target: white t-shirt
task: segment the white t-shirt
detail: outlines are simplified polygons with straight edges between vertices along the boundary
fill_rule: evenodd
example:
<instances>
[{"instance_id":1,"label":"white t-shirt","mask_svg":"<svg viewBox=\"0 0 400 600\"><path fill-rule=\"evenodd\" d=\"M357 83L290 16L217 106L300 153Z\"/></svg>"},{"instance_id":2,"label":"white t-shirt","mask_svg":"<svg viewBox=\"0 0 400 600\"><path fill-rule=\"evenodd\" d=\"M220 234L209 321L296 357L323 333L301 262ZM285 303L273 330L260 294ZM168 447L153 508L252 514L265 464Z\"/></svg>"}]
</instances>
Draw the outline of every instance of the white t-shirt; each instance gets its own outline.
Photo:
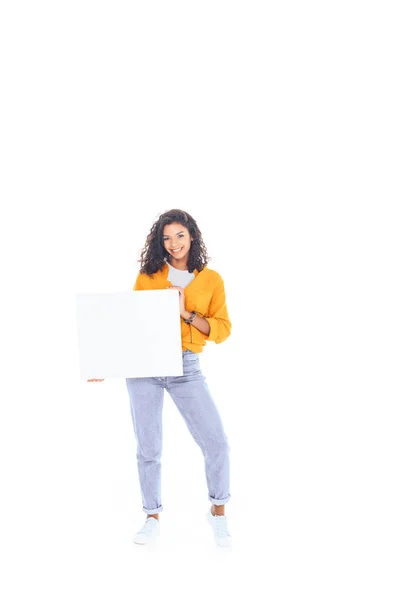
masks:
<instances>
[{"instance_id":1,"label":"white t-shirt","mask_svg":"<svg viewBox=\"0 0 400 600\"><path fill-rule=\"evenodd\" d=\"M180 270L175 268L167 262L169 268L168 279L173 285L178 286L184 288L195 278L195 274L192 272L190 274L188 270Z\"/></svg>"}]
</instances>

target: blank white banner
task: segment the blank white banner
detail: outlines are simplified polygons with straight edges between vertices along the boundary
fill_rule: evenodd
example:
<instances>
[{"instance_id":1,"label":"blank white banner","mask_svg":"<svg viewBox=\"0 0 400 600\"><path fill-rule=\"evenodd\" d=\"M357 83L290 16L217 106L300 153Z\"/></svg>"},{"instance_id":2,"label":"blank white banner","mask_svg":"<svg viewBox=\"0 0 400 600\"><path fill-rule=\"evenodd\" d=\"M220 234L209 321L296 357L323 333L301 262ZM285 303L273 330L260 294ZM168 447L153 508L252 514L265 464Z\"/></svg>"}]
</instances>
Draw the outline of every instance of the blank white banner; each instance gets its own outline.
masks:
<instances>
[{"instance_id":1,"label":"blank white banner","mask_svg":"<svg viewBox=\"0 0 400 600\"><path fill-rule=\"evenodd\" d=\"M87 294L76 294L76 301L80 371L81 379L116 377L147 377L178 376L183 374L179 300L179 292L175 290L146 290L115 293Z\"/></svg>"}]
</instances>

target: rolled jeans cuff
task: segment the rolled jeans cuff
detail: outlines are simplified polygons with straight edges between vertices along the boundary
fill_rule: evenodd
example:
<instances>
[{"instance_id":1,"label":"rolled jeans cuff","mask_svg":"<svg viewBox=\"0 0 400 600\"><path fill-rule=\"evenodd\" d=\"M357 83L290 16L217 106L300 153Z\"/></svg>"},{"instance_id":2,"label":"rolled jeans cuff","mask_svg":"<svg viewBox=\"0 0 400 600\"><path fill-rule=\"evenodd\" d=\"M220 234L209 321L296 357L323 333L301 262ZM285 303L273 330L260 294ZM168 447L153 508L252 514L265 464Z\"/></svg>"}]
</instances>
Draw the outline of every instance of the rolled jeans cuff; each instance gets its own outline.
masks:
<instances>
[{"instance_id":1,"label":"rolled jeans cuff","mask_svg":"<svg viewBox=\"0 0 400 600\"><path fill-rule=\"evenodd\" d=\"M209 496L209 500L215 505L218 506L223 505L227 503L231 497L231 496L229 493L225 498L221 499L211 498L213 497Z\"/></svg>"},{"instance_id":2,"label":"rolled jeans cuff","mask_svg":"<svg viewBox=\"0 0 400 600\"><path fill-rule=\"evenodd\" d=\"M162 512L163 508L161 505L160 507L159 507L155 509L148 509L144 507L143 506L143 510L146 514L150 515L154 514L158 514L158 513Z\"/></svg>"}]
</instances>

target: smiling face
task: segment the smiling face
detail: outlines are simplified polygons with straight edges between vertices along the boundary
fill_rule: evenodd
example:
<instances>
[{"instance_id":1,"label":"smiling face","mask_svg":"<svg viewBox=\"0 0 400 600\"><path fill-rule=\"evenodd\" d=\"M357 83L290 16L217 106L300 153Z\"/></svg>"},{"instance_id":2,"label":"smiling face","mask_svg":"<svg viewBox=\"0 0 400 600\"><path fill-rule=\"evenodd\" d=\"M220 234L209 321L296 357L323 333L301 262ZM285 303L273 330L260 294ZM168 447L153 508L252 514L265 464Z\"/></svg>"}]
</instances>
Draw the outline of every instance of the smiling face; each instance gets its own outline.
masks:
<instances>
[{"instance_id":1,"label":"smiling face","mask_svg":"<svg viewBox=\"0 0 400 600\"><path fill-rule=\"evenodd\" d=\"M164 226L163 235L164 246L170 256L169 261L173 267L183 270L187 270L187 265L191 243L193 239L190 235L189 231L185 226L180 223L175 222Z\"/></svg>"}]
</instances>

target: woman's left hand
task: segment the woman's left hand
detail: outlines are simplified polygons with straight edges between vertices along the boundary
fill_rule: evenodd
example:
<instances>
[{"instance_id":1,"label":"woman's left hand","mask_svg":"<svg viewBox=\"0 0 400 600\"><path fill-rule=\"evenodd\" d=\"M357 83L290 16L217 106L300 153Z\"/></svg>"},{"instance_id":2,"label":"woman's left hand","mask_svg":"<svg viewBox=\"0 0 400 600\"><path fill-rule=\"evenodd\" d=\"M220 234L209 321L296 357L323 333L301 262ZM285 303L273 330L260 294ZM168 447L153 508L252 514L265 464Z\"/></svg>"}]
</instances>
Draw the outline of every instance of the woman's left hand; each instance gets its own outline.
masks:
<instances>
[{"instance_id":1,"label":"woman's left hand","mask_svg":"<svg viewBox=\"0 0 400 600\"><path fill-rule=\"evenodd\" d=\"M185 308L185 295L184 288L183 288L179 286L170 286L169 290L170 289L175 289L179 291L179 302L180 314L182 317L182 314L187 312Z\"/></svg>"}]
</instances>

